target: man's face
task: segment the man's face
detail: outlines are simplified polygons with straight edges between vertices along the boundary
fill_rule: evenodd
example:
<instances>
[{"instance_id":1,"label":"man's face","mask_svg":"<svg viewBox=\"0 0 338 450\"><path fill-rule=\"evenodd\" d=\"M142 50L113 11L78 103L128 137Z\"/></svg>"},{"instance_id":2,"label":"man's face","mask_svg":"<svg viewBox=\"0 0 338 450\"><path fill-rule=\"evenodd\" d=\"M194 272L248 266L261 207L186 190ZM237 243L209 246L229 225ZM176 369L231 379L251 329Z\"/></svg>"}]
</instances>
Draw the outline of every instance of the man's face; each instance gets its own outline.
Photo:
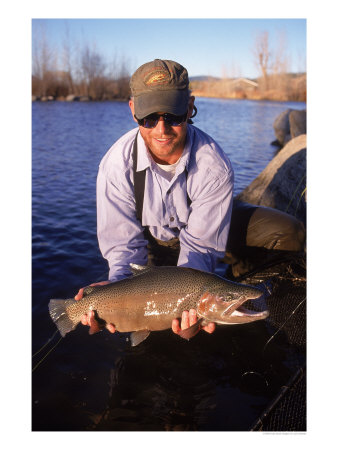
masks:
<instances>
[{"instance_id":1,"label":"man's face","mask_svg":"<svg viewBox=\"0 0 338 450\"><path fill-rule=\"evenodd\" d=\"M187 122L183 122L180 126L170 126L161 117L157 124L154 128L146 128L142 126L139 126L140 132L144 140L147 147L151 153L155 162L162 164L174 164L181 156L183 152L185 144L187 131ZM194 97L190 97L188 108L188 118L192 115L194 102ZM132 100L130 100L129 104L134 120L134 104ZM164 112L159 111L158 114L163 114Z\"/></svg>"}]
</instances>

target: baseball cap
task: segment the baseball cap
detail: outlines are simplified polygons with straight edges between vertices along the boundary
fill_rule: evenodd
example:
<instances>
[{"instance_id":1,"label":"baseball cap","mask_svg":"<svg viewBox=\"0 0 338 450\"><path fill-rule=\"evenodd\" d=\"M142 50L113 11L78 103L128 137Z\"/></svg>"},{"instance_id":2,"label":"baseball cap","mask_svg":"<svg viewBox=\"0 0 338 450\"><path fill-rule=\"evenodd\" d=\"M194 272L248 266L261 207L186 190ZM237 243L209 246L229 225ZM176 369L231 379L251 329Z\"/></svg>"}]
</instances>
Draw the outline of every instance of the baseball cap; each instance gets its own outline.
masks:
<instances>
[{"instance_id":1,"label":"baseball cap","mask_svg":"<svg viewBox=\"0 0 338 450\"><path fill-rule=\"evenodd\" d=\"M175 61L156 59L154 61L146 63L139 67L132 76L130 82L131 93L133 97L136 117L141 119L150 114L160 111L177 115L182 115L187 111L189 98L189 80L187 70L181 65Z\"/></svg>"}]
</instances>

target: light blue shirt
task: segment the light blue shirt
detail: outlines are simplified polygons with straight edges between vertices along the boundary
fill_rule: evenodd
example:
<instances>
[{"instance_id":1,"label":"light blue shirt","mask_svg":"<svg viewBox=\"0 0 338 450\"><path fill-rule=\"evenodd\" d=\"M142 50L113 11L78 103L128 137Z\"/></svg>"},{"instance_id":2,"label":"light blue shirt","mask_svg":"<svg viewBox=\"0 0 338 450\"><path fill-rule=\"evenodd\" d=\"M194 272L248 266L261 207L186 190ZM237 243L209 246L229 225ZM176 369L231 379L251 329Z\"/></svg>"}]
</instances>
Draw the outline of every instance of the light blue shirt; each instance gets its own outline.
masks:
<instances>
[{"instance_id":1,"label":"light blue shirt","mask_svg":"<svg viewBox=\"0 0 338 450\"><path fill-rule=\"evenodd\" d=\"M137 139L138 150L137 171L146 170L145 186L142 221L142 226L136 218L136 207L133 182L133 144L138 128L132 130L120 138L109 150L100 163L97 181L97 229L99 245L103 256L109 263L109 280L114 281L130 275L129 263L147 265L147 242L143 234L144 227L149 226L150 233L157 239L168 240L179 236L180 243L179 266L189 267L210 272L214 271L218 259L224 256L230 224L232 205L234 177L231 163L218 144L208 135L192 125L188 125L185 147L176 169L175 175L170 181L161 174L161 170L151 157L139 132ZM192 205L187 205L187 191ZM189 171L186 178L185 167Z\"/></svg>"}]
</instances>

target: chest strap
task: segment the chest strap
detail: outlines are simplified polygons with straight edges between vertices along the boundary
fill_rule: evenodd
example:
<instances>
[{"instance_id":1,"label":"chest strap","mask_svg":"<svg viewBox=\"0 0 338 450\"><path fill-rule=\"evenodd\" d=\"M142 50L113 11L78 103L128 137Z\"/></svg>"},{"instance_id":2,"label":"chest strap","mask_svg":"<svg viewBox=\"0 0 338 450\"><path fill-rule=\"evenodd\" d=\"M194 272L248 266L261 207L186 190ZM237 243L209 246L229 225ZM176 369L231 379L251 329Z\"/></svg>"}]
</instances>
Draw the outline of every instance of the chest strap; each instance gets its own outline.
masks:
<instances>
[{"instance_id":1,"label":"chest strap","mask_svg":"<svg viewBox=\"0 0 338 450\"><path fill-rule=\"evenodd\" d=\"M134 141L133 148L133 162L134 184L134 190L136 206L136 216L139 221L142 222L143 203L144 199L145 179L146 173L146 169L141 171L137 172L137 139L138 133L137 133Z\"/></svg>"},{"instance_id":2,"label":"chest strap","mask_svg":"<svg viewBox=\"0 0 338 450\"><path fill-rule=\"evenodd\" d=\"M133 159L134 186L135 199L136 205L136 216L138 220L142 223L142 218L144 195L145 185L146 169L141 171L137 171L137 153L138 155L137 140L138 132L134 140L133 147L133 151L132 155ZM191 200L187 192L187 203L189 207L191 203ZM188 173L187 169L185 167L185 174L187 180Z\"/></svg>"}]
</instances>

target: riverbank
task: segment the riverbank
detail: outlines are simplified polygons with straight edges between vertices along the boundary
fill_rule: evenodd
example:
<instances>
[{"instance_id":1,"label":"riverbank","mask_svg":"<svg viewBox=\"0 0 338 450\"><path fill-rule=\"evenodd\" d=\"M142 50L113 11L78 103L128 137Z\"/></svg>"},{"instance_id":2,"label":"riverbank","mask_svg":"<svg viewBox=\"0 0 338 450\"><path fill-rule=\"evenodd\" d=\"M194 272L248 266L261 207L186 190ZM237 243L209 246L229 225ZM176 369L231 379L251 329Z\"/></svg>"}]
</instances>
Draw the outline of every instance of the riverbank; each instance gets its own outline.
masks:
<instances>
[{"instance_id":1,"label":"riverbank","mask_svg":"<svg viewBox=\"0 0 338 450\"><path fill-rule=\"evenodd\" d=\"M192 95L196 97L206 98L233 99L241 100L272 101L289 102L287 101L300 102L306 102L306 98L304 99L289 99L275 92L260 93L252 94L245 94L245 95L237 93L222 95L211 92L202 92L197 90L193 90ZM32 102L51 102L55 101L62 102L89 102L93 101L104 102L126 102L130 99L126 98L119 98L99 100L95 100L90 97L84 96L69 96L73 98L46 96L40 97L32 95Z\"/></svg>"},{"instance_id":2,"label":"riverbank","mask_svg":"<svg viewBox=\"0 0 338 450\"><path fill-rule=\"evenodd\" d=\"M306 74L285 74L283 75L270 76L268 80L264 82L262 79L256 79L238 78L232 79L228 78L220 79L195 80L190 82L190 88L194 96L201 97L238 99L259 100L306 102L307 82Z\"/></svg>"},{"instance_id":3,"label":"riverbank","mask_svg":"<svg viewBox=\"0 0 338 450\"><path fill-rule=\"evenodd\" d=\"M290 98L286 95L282 95L281 93L273 91L252 93L246 93L236 92L229 94L218 94L211 92L203 92L196 90L197 91L192 90L192 95L196 97L210 98L229 99L246 100L267 101L273 101L286 102L290 101L295 102L306 102L306 95L297 95L296 98Z\"/></svg>"},{"instance_id":4,"label":"riverbank","mask_svg":"<svg viewBox=\"0 0 338 450\"><path fill-rule=\"evenodd\" d=\"M267 100L285 102L306 102L306 94L307 90L306 79L306 74L284 74L286 75L271 76L266 83L259 79L252 80L247 78L223 79L210 78L199 80L192 80L190 83L190 89L195 97L201 97L227 99ZM73 89L77 94L69 94L68 89L56 91L47 90L45 95L40 95L40 90L32 89L32 101L68 101L66 102L81 101L85 102L92 101L128 101L130 92L126 85L125 89L102 93L100 96L94 95L88 95L92 92L79 89ZM83 95L85 91L87 95Z\"/></svg>"},{"instance_id":5,"label":"riverbank","mask_svg":"<svg viewBox=\"0 0 338 450\"><path fill-rule=\"evenodd\" d=\"M107 101L116 102L126 102L130 99L128 98L113 98L97 100L89 96L82 96L70 95L66 97L62 96L55 97L53 96L40 96L32 95L32 102L40 101L43 102L51 102L55 101L66 102L92 102L90 101L103 102Z\"/></svg>"}]
</instances>

